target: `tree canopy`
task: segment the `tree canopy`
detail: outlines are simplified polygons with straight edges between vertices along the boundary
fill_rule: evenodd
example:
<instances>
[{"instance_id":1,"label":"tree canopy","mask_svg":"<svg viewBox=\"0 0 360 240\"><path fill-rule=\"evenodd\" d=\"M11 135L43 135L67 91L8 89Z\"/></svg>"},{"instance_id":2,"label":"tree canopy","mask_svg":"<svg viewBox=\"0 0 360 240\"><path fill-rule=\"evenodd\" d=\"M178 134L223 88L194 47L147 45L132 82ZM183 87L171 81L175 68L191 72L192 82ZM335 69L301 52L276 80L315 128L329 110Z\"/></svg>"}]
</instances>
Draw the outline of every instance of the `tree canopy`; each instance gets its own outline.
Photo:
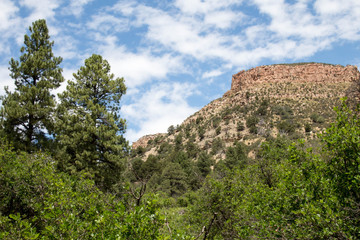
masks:
<instances>
[{"instance_id":1,"label":"tree canopy","mask_svg":"<svg viewBox=\"0 0 360 240\"><path fill-rule=\"evenodd\" d=\"M12 58L10 61L10 76L15 80L15 91L11 92L6 88L6 94L2 99L2 113L3 131L7 138L12 140L17 147L30 152L36 149L46 147L49 136L53 131L53 116L55 105L54 95L50 91L57 88L64 79L62 75L62 70L59 65L62 61L62 57L55 57L52 51L54 42L50 40L49 32L45 20L36 20L29 29L30 34L24 36L24 46L20 48L21 55L19 61Z\"/></svg>"},{"instance_id":2,"label":"tree canopy","mask_svg":"<svg viewBox=\"0 0 360 240\"><path fill-rule=\"evenodd\" d=\"M126 127L125 120L120 118L118 112L120 105L121 96L126 93L126 89L123 78L115 78L114 74L110 73L110 64L99 55L95 54L85 60L85 66L82 66L74 76L74 81L69 81L65 92L59 95L61 102L58 108L56 120L56 140L59 145L60 151L59 156L61 169L72 172L79 172L84 171L95 177L95 182L104 189L109 189L111 185L119 181L120 174L124 166L124 157L129 145L123 136Z\"/></svg>"}]
</instances>

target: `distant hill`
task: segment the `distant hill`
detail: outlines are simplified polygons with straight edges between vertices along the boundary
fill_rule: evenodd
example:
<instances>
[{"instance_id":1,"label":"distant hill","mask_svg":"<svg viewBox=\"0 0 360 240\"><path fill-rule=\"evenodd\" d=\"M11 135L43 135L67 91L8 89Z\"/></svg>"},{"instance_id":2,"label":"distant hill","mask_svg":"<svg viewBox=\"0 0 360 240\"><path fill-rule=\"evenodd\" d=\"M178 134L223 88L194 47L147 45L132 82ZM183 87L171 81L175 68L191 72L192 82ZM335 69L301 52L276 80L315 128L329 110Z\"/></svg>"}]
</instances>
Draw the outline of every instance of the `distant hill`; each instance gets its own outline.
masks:
<instances>
[{"instance_id":1,"label":"distant hill","mask_svg":"<svg viewBox=\"0 0 360 240\"><path fill-rule=\"evenodd\" d=\"M194 154L190 154L195 161L201 151L211 155L217 160L225 158L225 149L237 142L241 142L253 149L268 137L275 137L279 135L283 135L293 139L301 138L312 139L334 119L333 107L339 103L340 97L344 97L354 87L353 83L360 78L360 74L356 66L346 66L318 63L299 63L295 64L283 64L260 66L234 74L232 80L231 88L222 98L216 99L188 118L179 126L170 126L168 133L149 135L143 137L133 143L133 157L141 157L144 161L150 155L158 155L163 149L165 145L182 145L177 148L187 151L194 149ZM255 153L249 149L249 158Z\"/></svg>"}]
</instances>

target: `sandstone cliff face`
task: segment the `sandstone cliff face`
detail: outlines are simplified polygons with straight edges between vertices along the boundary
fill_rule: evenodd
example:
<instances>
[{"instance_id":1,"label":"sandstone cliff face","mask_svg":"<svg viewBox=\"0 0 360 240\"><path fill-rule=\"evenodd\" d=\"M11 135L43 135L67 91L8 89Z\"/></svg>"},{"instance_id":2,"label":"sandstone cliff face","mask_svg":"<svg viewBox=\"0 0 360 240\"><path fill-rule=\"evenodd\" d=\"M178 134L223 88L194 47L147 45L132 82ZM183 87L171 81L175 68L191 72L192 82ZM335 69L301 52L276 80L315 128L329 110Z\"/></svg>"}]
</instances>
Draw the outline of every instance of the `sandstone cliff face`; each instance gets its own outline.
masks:
<instances>
[{"instance_id":1,"label":"sandstone cliff face","mask_svg":"<svg viewBox=\"0 0 360 240\"><path fill-rule=\"evenodd\" d=\"M350 82L359 79L360 74L356 66L349 65L345 67L340 65L335 65L316 63L306 63L306 64L272 65L257 67L246 71L244 70L234 75L233 74L231 89L227 94L233 93L247 88L256 86L264 83L295 82L314 82L318 83L325 82L333 83L340 82Z\"/></svg>"}]
</instances>

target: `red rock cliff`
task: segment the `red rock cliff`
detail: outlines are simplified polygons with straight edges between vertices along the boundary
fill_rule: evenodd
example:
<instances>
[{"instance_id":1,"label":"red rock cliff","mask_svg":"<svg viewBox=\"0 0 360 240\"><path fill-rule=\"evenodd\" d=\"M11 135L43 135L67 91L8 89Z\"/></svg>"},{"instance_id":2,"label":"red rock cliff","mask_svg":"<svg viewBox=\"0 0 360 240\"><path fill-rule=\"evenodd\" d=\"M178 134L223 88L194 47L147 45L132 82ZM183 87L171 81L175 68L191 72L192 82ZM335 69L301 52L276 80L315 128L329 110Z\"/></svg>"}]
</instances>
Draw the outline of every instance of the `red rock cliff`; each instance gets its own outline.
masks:
<instances>
[{"instance_id":1,"label":"red rock cliff","mask_svg":"<svg viewBox=\"0 0 360 240\"><path fill-rule=\"evenodd\" d=\"M303 64L286 64L261 66L245 71L244 70L232 76L232 83L230 92L234 92L261 84L265 83L293 81L300 82L350 82L360 78L360 74L356 66L349 65L345 67L340 65L335 65L316 63L307 63Z\"/></svg>"}]
</instances>

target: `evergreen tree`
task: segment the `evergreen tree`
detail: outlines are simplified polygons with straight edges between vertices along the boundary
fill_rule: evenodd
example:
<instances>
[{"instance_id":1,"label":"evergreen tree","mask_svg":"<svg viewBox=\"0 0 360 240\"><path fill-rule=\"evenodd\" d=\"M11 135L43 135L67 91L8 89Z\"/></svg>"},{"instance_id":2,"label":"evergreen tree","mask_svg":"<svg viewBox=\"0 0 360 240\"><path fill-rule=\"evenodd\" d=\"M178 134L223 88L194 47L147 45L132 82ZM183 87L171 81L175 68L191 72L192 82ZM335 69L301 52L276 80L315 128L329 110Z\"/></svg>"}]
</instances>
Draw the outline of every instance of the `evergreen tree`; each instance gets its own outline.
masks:
<instances>
[{"instance_id":1,"label":"evergreen tree","mask_svg":"<svg viewBox=\"0 0 360 240\"><path fill-rule=\"evenodd\" d=\"M243 167L246 165L247 159L245 147L244 148L243 144L236 142L234 145L234 147L228 147L226 153L226 157L225 164L229 169L233 169L235 167Z\"/></svg>"},{"instance_id":2,"label":"evergreen tree","mask_svg":"<svg viewBox=\"0 0 360 240\"><path fill-rule=\"evenodd\" d=\"M3 104L2 115L2 130L6 137L13 142L17 148L22 148L29 152L33 150L36 145L39 148L44 146L48 140L47 135L52 133L53 127L52 115L55 107L54 95L49 92L59 87L61 82L63 82L62 69L58 66L62 61L62 57L55 57L52 51L54 42L50 40L49 32L45 20L36 20L29 29L30 35L24 35L24 46L19 50L22 54L19 61L11 59L9 69L11 72L10 76L15 80L15 91L11 92L5 87L6 96L2 97Z\"/></svg>"},{"instance_id":3,"label":"evergreen tree","mask_svg":"<svg viewBox=\"0 0 360 240\"><path fill-rule=\"evenodd\" d=\"M202 176L202 177L206 177L211 171L211 166L214 161L213 160L210 155L205 152L201 152L199 155L198 159L196 163L197 166Z\"/></svg>"},{"instance_id":4,"label":"evergreen tree","mask_svg":"<svg viewBox=\"0 0 360 240\"><path fill-rule=\"evenodd\" d=\"M181 167L179 163L169 163L165 168L163 171L161 178L162 178L161 190L169 194L169 196L173 197L175 196L179 196L185 192L186 192L187 188L186 181L186 175L184 171Z\"/></svg>"},{"instance_id":5,"label":"evergreen tree","mask_svg":"<svg viewBox=\"0 0 360 240\"><path fill-rule=\"evenodd\" d=\"M119 179L121 171L123 168L123 160L128 148L128 144L122 135L125 131L125 121L119 117L118 112L120 105L120 100L126 89L123 78L114 78L114 74L110 73L110 64L100 56L95 54L85 60L85 66L81 67L77 73L73 75L76 81L69 81L66 91L59 95L61 102L58 109L56 129L56 139L60 146L60 165L61 169L75 173L81 171L87 173L95 177L96 184L104 190L109 190Z\"/></svg>"}]
</instances>

